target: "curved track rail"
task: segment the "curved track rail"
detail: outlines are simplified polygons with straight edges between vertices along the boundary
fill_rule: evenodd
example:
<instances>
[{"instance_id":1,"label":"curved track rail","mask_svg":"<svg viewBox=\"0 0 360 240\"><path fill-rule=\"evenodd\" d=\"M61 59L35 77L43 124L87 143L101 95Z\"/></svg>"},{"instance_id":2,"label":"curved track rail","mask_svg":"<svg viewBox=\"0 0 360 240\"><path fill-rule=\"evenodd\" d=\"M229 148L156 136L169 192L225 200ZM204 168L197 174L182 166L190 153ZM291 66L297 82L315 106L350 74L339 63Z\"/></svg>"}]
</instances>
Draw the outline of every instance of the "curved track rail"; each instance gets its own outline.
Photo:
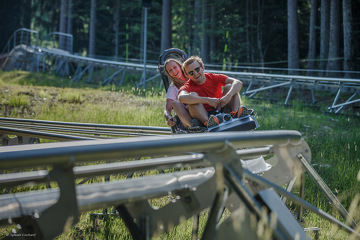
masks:
<instances>
[{"instance_id":1,"label":"curved track rail","mask_svg":"<svg viewBox=\"0 0 360 240\"><path fill-rule=\"evenodd\" d=\"M123 125L97 124L51 121L27 119L5 118L0 118L0 134L2 142L2 145L14 145L28 143L40 142L39 139L46 139L58 141L88 140L101 139L106 139L118 137L143 136L171 135L171 129L164 127L137 126ZM15 138L10 136L15 135Z\"/></svg>"}]
</instances>

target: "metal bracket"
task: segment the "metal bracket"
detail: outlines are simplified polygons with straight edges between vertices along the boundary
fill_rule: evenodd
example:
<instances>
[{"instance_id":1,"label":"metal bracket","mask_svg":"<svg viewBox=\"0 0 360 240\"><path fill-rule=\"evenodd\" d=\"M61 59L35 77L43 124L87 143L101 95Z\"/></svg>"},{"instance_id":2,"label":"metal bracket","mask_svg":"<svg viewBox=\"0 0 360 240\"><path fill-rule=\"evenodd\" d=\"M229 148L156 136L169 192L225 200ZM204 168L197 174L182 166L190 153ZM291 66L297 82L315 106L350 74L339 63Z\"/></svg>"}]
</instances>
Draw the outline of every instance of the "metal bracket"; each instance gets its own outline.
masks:
<instances>
[{"instance_id":1,"label":"metal bracket","mask_svg":"<svg viewBox=\"0 0 360 240\"><path fill-rule=\"evenodd\" d=\"M183 189L172 192L175 197L174 201L160 208L152 207L147 200L137 201L126 204L123 206L129 214L121 214L121 218L127 218L130 228L131 229L133 238L146 238L146 236L157 237L163 233L171 230L173 227L182 223L189 218L197 215L206 208L210 207L215 197L216 178L214 176L208 181L195 187L189 186ZM147 219L151 219L147 226ZM137 219L135 224L132 219ZM139 223L143 220L142 224Z\"/></svg>"},{"instance_id":2,"label":"metal bracket","mask_svg":"<svg viewBox=\"0 0 360 240\"><path fill-rule=\"evenodd\" d=\"M228 188L225 184L224 177L224 172L223 165L219 163L216 167L216 174L217 190L209 215L203 234L202 239L211 239L211 237L215 234L217 227L218 229L218 224L225 208L225 202L227 201L229 193L229 189Z\"/></svg>"},{"instance_id":3,"label":"metal bracket","mask_svg":"<svg viewBox=\"0 0 360 240\"><path fill-rule=\"evenodd\" d=\"M219 163L225 165L230 165L232 169L236 172L239 177L242 177L243 173L242 172L242 168L239 155L237 154L237 150L230 142L226 141L224 146L221 150L211 151L205 154L205 159L210 161L215 166Z\"/></svg>"},{"instance_id":4,"label":"metal bracket","mask_svg":"<svg viewBox=\"0 0 360 240\"><path fill-rule=\"evenodd\" d=\"M31 234L36 233L37 239L51 239L68 230L79 221L79 214L76 195L75 184L75 177L73 172L72 163L71 166L63 167L59 166L55 166L49 174L51 179L56 181L58 183L60 191L60 197L56 203L41 213L33 213L31 217L24 222L20 223L22 226L23 232Z\"/></svg>"},{"instance_id":5,"label":"metal bracket","mask_svg":"<svg viewBox=\"0 0 360 240\"><path fill-rule=\"evenodd\" d=\"M185 190L178 191L174 193L179 196L182 204L184 208L188 213L193 214L199 213L198 212L201 206L196 196L192 190L188 189L183 189Z\"/></svg>"},{"instance_id":6,"label":"metal bracket","mask_svg":"<svg viewBox=\"0 0 360 240\"><path fill-rule=\"evenodd\" d=\"M29 144L40 143L40 142L39 138L37 138L25 136L18 135L15 137L10 138L8 135L9 134L0 134L0 142L2 146L16 145L23 144Z\"/></svg>"}]
</instances>

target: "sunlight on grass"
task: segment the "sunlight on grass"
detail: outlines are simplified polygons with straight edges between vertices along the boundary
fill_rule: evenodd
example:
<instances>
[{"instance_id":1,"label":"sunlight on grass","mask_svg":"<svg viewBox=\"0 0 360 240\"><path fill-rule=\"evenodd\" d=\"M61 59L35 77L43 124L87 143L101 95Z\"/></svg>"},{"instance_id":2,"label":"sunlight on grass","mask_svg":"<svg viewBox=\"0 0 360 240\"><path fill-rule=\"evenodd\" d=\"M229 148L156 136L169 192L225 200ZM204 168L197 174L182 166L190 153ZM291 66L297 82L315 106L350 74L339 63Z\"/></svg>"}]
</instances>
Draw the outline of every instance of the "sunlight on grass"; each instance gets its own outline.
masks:
<instances>
[{"instance_id":1,"label":"sunlight on grass","mask_svg":"<svg viewBox=\"0 0 360 240\"><path fill-rule=\"evenodd\" d=\"M8 101L9 106L14 107L20 107L25 106L30 104L30 98L28 96L22 95L19 95L15 96L10 96L10 97Z\"/></svg>"},{"instance_id":2,"label":"sunlight on grass","mask_svg":"<svg viewBox=\"0 0 360 240\"><path fill-rule=\"evenodd\" d=\"M83 99L82 94L77 91L73 91L69 89L68 89L61 91L58 96L58 101L62 102L75 103L82 103Z\"/></svg>"},{"instance_id":3,"label":"sunlight on grass","mask_svg":"<svg viewBox=\"0 0 360 240\"><path fill-rule=\"evenodd\" d=\"M42 88L39 93L39 97L45 100L50 98L51 96L48 92L43 90Z\"/></svg>"}]
</instances>

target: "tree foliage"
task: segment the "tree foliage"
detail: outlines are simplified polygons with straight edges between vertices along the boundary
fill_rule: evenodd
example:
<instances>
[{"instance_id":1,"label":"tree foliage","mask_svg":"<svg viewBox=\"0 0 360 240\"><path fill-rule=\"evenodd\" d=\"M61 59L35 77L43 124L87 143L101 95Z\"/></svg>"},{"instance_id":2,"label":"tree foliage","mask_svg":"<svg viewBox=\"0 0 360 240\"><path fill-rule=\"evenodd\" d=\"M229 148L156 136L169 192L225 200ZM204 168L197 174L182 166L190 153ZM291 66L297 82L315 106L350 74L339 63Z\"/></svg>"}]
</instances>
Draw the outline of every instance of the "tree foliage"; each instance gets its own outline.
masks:
<instances>
[{"instance_id":1,"label":"tree foliage","mask_svg":"<svg viewBox=\"0 0 360 240\"><path fill-rule=\"evenodd\" d=\"M286 68L290 66L304 69L309 68L313 69L336 70L345 68L353 71L359 70L359 57L360 48L359 44L360 32L360 1L338 0L329 0L317 1L318 5L312 8L313 0L291 0L287 1L265 0L228 1L212 0L202 0L164 1L171 4L171 14L167 15L171 22L165 25L171 29L162 40L162 11L170 7L163 8L163 0L151 0L152 6L148 8L147 31L147 59L156 61L161 52L162 42L166 42L166 46L179 48L191 55L196 54L204 57L205 62L220 65L225 62L227 67L232 66L241 66ZM40 0L18 0L14 1L2 0L0 12L4 20L0 28L0 46L2 50L14 31L22 27L37 30L42 40L51 32L65 31L74 35L73 49L75 53L88 56L89 52L91 9L91 1L81 0L56 0L52 1ZM125 1L98 0L96 9L95 40L95 56L102 57L125 59L142 59L144 36L144 8L141 0ZM338 8L336 22L331 15L323 15L330 9L330 3L337 1ZM67 2L66 15L67 21L61 22L61 5ZM332 61L328 61L329 53L331 57L343 62L346 57L347 64L338 64L334 65ZM297 11L288 12L288 3L297 2ZM288 22L289 18L298 22L298 27L294 30ZM294 49L287 44L298 41ZM299 59L289 54L294 52L298 52ZM328 43L338 38L336 45ZM312 40L312 48L309 52L309 44ZM288 29L293 33L288 38ZM116 2L119 2L119 9L116 8ZM311 21L315 26L309 26ZM330 28L330 22L335 25Z\"/></svg>"}]
</instances>

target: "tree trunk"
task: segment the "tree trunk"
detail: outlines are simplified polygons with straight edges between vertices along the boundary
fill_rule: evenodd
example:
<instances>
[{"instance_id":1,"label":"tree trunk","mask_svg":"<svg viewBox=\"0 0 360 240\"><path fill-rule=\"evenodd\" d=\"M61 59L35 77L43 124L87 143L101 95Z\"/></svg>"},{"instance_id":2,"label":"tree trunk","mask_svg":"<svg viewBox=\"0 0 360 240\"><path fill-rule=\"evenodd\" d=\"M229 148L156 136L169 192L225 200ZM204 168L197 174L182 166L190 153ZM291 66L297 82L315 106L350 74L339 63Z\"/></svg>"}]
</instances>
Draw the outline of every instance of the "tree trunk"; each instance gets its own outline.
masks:
<instances>
[{"instance_id":1,"label":"tree trunk","mask_svg":"<svg viewBox=\"0 0 360 240\"><path fill-rule=\"evenodd\" d=\"M201 18L201 0L194 0L194 14L193 16L194 20L193 39L192 55L199 55L200 53L200 38L199 34L201 29L200 30Z\"/></svg>"},{"instance_id":2,"label":"tree trunk","mask_svg":"<svg viewBox=\"0 0 360 240\"><path fill-rule=\"evenodd\" d=\"M73 0L69 0L68 4L67 17L67 33L72 34L72 23L73 13L72 15L73 9Z\"/></svg>"},{"instance_id":3,"label":"tree trunk","mask_svg":"<svg viewBox=\"0 0 360 240\"><path fill-rule=\"evenodd\" d=\"M61 0L60 17L59 32L64 33L66 33L66 20L67 12L66 14L67 6L67 0ZM66 48L66 39L62 36L60 34L59 39L59 48L65 50Z\"/></svg>"},{"instance_id":4,"label":"tree trunk","mask_svg":"<svg viewBox=\"0 0 360 240\"><path fill-rule=\"evenodd\" d=\"M216 50L216 11L216 6L214 1L212 1L211 8L210 26L210 37L209 41L210 41L209 45L210 50L209 48L210 55L209 53L209 62L214 62L216 58L215 56Z\"/></svg>"},{"instance_id":5,"label":"tree trunk","mask_svg":"<svg viewBox=\"0 0 360 240\"><path fill-rule=\"evenodd\" d=\"M120 0L116 0L115 3L113 19L113 23L114 39L114 56L117 57L119 56L119 18L120 4Z\"/></svg>"},{"instance_id":6,"label":"tree trunk","mask_svg":"<svg viewBox=\"0 0 360 240\"><path fill-rule=\"evenodd\" d=\"M331 0L330 3L330 33L329 40L330 38L329 47L329 58L327 67L328 73L327 71L327 76L332 77L336 77L340 75L337 71L341 70L340 51L340 7L339 0ZM331 71L335 71L336 72L331 72Z\"/></svg>"},{"instance_id":7,"label":"tree trunk","mask_svg":"<svg viewBox=\"0 0 360 240\"><path fill-rule=\"evenodd\" d=\"M327 62L329 47L330 17L330 0L321 0L321 20L320 41L320 54L319 59L320 57L320 62L319 69L323 71L319 71L319 76L324 76L324 70L326 70L327 66Z\"/></svg>"},{"instance_id":8,"label":"tree trunk","mask_svg":"<svg viewBox=\"0 0 360 240\"><path fill-rule=\"evenodd\" d=\"M143 7L142 8L142 16L141 18L142 22L141 26L140 41L139 55L139 59L143 59L144 57L144 33L145 25L144 27L145 23L144 25L145 11Z\"/></svg>"},{"instance_id":9,"label":"tree trunk","mask_svg":"<svg viewBox=\"0 0 360 240\"><path fill-rule=\"evenodd\" d=\"M32 1L24 1L25 3L21 5L20 10L21 14L18 15L22 16L22 17L20 21L21 25L26 28L31 29L31 27L32 17L34 13L32 11ZM9 10L5 8L7 12Z\"/></svg>"},{"instance_id":10,"label":"tree trunk","mask_svg":"<svg viewBox=\"0 0 360 240\"><path fill-rule=\"evenodd\" d=\"M94 57L95 55L95 45L96 27L96 0L91 0L91 4L90 19L89 39L89 55L90 57Z\"/></svg>"},{"instance_id":11,"label":"tree trunk","mask_svg":"<svg viewBox=\"0 0 360 240\"><path fill-rule=\"evenodd\" d=\"M353 74L347 71L354 71L355 60L354 59L354 54L352 34L352 11L351 0L343 0L343 22L344 44L344 64L345 78L349 78L353 77Z\"/></svg>"},{"instance_id":12,"label":"tree trunk","mask_svg":"<svg viewBox=\"0 0 360 240\"><path fill-rule=\"evenodd\" d=\"M259 54L260 66L262 68L261 70L263 73L264 63L264 56L262 40L263 34L262 28L263 8L264 4L263 1L259 0L258 1L258 5L257 24L257 45Z\"/></svg>"},{"instance_id":13,"label":"tree trunk","mask_svg":"<svg viewBox=\"0 0 360 240\"><path fill-rule=\"evenodd\" d=\"M251 33L250 27L251 21L251 12L250 5L249 1L252 1L250 0L246 0L246 8L245 25L246 37L246 55L247 63L251 63L251 43L250 39Z\"/></svg>"},{"instance_id":14,"label":"tree trunk","mask_svg":"<svg viewBox=\"0 0 360 240\"><path fill-rule=\"evenodd\" d=\"M309 29L309 40L308 59L308 69L314 69L316 68L316 64L315 60L316 56L316 27L317 21L316 23L317 15L317 0L311 0L310 22ZM309 71L308 74L309 75L313 75L313 73Z\"/></svg>"},{"instance_id":15,"label":"tree trunk","mask_svg":"<svg viewBox=\"0 0 360 240\"><path fill-rule=\"evenodd\" d=\"M72 34L72 23L73 13L72 15L73 9L73 0L69 0L68 2L67 15L67 32L68 34ZM67 48L72 54L73 50L73 39L68 39L67 44Z\"/></svg>"},{"instance_id":16,"label":"tree trunk","mask_svg":"<svg viewBox=\"0 0 360 240\"><path fill-rule=\"evenodd\" d=\"M187 0L187 4L186 19L187 26L188 44L187 54L190 55L192 54L193 35L193 19L194 21L193 15L194 7L192 3L192 0Z\"/></svg>"},{"instance_id":17,"label":"tree trunk","mask_svg":"<svg viewBox=\"0 0 360 240\"><path fill-rule=\"evenodd\" d=\"M172 0L163 0L162 11L162 18L161 37L161 53L165 50L169 48L171 48L171 44L172 22L171 23L172 16L171 12L172 8Z\"/></svg>"},{"instance_id":18,"label":"tree trunk","mask_svg":"<svg viewBox=\"0 0 360 240\"><path fill-rule=\"evenodd\" d=\"M209 41L207 31L208 33L208 21L207 4L207 0L203 0L201 1L202 17L202 23L201 25L202 29L201 48L201 56L204 63L208 63L208 51Z\"/></svg>"},{"instance_id":19,"label":"tree trunk","mask_svg":"<svg viewBox=\"0 0 360 240\"><path fill-rule=\"evenodd\" d=\"M288 0L288 32L288 73L291 74L298 74L296 70L294 69L299 69L299 54L298 33L298 20L297 15L298 7L297 0Z\"/></svg>"},{"instance_id":20,"label":"tree trunk","mask_svg":"<svg viewBox=\"0 0 360 240\"><path fill-rule=\"evenodd\" d=\"M254 59L256 59L256 50L255 52L256 46L256 41L254 32L256 31L254 22L254 12L256 12L257 11L253 11L254 7L254 1L250 1L249 4L249 10L250 8L249 14L250 12L250 17L249 21L250 21L249 25L250 41L250 47L249 45L251 52L251 63L255 63L258 62Z\"/></svg>"}]
</instances>

